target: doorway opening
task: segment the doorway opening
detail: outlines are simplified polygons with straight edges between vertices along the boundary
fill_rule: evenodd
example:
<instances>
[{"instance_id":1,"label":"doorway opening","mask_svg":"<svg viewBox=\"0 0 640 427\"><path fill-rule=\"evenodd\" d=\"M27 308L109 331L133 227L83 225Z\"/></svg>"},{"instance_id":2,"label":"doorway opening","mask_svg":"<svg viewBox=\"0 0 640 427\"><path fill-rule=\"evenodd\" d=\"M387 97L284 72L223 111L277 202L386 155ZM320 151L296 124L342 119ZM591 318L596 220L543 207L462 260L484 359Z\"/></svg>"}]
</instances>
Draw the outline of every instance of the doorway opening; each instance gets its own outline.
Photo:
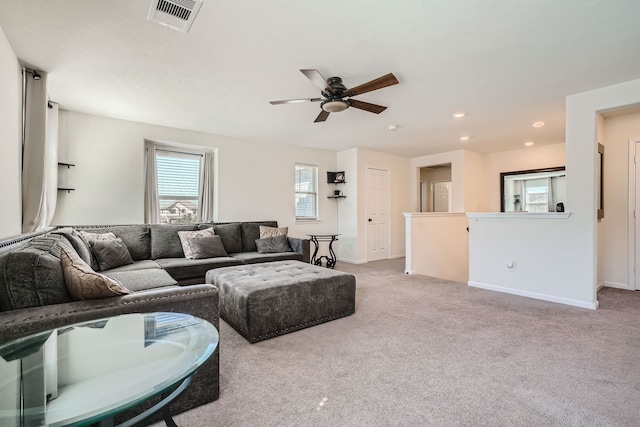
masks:
<instances>
[{"instance_id":1,"label":"doorway opening","mask_svg":"<svg viewBox=\"0 0 640 427\"><path fill-rule=\"evenodd\" d=\"M419 212L451 212L451 163L446 163L425 167L419 167Z\"/></svg>"}]
</instances>

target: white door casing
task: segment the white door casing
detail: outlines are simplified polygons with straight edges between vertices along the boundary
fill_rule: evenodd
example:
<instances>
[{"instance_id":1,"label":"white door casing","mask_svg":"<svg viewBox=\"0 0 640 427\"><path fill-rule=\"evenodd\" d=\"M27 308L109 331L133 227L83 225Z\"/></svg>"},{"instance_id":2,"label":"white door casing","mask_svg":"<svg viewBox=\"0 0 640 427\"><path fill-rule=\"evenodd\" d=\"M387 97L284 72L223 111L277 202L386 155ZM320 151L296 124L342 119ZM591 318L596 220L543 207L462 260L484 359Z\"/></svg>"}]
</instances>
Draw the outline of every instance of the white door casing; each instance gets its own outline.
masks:
<instances>
[{"instance_id":1,"label":"white door casing","mask_svg":"<svg viewBox=\"0 0 640 427\"><path fill-rule=\"evenodd\" d=\"M640 169L638 166L638 156L640 156L640 138L634 138L629 140L629 235L629 272L628 285L630 290L640 290L640 280L638 280L638 269L640 266Z\"/></svg>"},{"instance_id":2,"label":"white door casing","mask_svg":"<svg viewBox=\"0 0 640 427\"><path fill-rule=\"evenodd\" d=\"M367 191L366 194L366 216L367 262L389 258L389 237L390 231L389 216L390 208L389 171L385 170L367 167L366 184Z\"/></svg>"}]
</instances>

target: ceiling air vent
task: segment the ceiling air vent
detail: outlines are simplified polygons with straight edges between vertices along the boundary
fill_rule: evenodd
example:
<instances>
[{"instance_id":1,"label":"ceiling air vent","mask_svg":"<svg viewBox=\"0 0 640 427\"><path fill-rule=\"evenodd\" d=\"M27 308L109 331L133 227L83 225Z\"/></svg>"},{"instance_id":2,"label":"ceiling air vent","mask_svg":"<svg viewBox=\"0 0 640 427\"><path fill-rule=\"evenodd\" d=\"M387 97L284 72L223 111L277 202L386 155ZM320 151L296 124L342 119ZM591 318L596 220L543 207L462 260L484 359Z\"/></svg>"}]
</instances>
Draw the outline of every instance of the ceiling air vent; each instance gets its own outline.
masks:
<instances>
[{"instance_id":1,"label":"ceiling air vent","mask_svg":"<svg viewBox=\"0 0 640 427\"><path fill-rule=\"evenodd\" d=\"M188 32L202 4L202 0L152 0L151 5L147 19L149 20L182 32Z\"/></svg>"}]
</instances>

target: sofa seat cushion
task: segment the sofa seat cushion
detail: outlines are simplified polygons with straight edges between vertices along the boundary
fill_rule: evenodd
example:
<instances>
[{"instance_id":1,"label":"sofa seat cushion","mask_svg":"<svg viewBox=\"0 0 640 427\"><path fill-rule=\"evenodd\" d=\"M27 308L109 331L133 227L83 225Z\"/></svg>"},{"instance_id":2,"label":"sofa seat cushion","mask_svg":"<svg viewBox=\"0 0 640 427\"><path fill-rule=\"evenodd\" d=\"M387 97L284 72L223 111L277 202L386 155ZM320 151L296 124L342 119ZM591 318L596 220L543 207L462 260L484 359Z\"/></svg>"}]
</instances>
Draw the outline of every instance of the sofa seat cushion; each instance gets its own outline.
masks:
<instances>
[{"instance_id":1,"label":"sofa seat cushion","mask_svg":"<svg viewBox=\"0 0 640 427\"><path fill-rule=\"evenodd\" d=\"M4 311L32 307L71 302L72 299L66 287L60 257L61 246L73 251L72 247L62 235L47 235L36 237L21 249L8 252L0 256L0 309Z\"/></svg>"},{"instance_id":2,"label":"sofa seat cushion","mask_svg":"<svg viewBox=\"0 0 640 427\"><path fill-rule=\"evenodd\" d=\"M106 276L118 281L129 290L134 292L163 287L176 285L177 281L164 270L157 268L119 271L110 270L102 273Z\"/></svg>"},{"instance_id":3,"label":"sofa seat cushion","mask_svg":"<svg viewBox=\"0 0 640 427\"><path fill-rule=\"evenodd\" d=\"M302 261L302 254L295 252L266 253L263 254L257 252L243 252L239 253L231 254L231 256L244 264L249 264L269 262L276 261L291 260Z\"/></svg>"},{"instance_id":4,"label":"sofa seat cushion","mask_svg":"<svg viewBox=\"0 0 640 427\"><path fill-rule=\"evenodd\" d=\"M151 269L161 269L161 266L153 260L143 260L139 261L135 261L131 264L121 266L107 270L106 270L107 273L126 271L142 270Z\"/></svg>"},{"instance_id":5,"label":"sofa seat cushion","mask_svg":"<svg viewBox=\"0 0 640 427\"><path fill-rule=\"evenodd\" d=\"M157 259L156 262L174 278L177 280L182 280L197 277L204 277L208 270L222 267L242 265L240 260L230 257L215 257L217 258L195 259L192 260L184 258L169 258Z\"/></svg>"}]
</instances>

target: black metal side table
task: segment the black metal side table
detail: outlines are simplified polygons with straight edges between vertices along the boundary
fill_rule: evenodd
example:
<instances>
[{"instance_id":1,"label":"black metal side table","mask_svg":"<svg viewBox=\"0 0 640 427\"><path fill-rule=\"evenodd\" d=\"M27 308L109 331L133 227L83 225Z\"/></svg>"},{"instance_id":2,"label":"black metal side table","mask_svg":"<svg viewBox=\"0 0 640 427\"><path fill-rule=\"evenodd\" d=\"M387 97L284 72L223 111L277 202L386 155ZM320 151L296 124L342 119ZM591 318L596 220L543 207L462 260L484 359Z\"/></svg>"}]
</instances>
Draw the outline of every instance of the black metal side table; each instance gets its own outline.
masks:
<instances>
[{"instance_id":1,"label":"black metal side table","mask_svg":"<svg viewBox=\"0 0 640 427\"><path fill-rule=\"evenodd\" d=\"M340 236L340 234L330 233L318 233L316 234L306 234L310 237L310 241L314 243L314 250L313 254L311 258L311 263L318 266L322 266L324 258L326 267L333 269L337 261L337 258L332 246L333 242L338 240L337 236ZM329 249L329 255L318 256L319 246L319 242L329 242L328 251Z\"/></svg>"}]
</instances>

